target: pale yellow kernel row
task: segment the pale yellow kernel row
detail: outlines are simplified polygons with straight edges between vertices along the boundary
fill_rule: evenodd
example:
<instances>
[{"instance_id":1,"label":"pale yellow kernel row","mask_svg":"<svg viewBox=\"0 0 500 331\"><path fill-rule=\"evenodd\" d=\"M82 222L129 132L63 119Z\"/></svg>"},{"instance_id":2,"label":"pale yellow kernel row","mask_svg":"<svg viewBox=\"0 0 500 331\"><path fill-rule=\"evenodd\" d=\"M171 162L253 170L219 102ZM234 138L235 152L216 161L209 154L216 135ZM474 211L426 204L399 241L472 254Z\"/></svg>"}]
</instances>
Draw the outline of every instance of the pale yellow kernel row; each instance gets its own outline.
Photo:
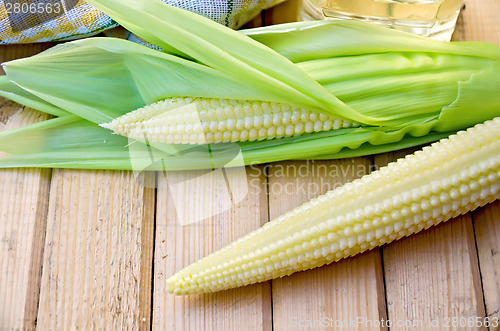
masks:
<instances>
[{"instance_id":1,"label":"pale yellow kernel row","mask_svg":"<svg viewBox=\"0 0 500 331\"><path fill-rule=\"evenodd\" d=\"M173 144L195 144L233 142L256 141L296 136L308 133L342 129L356 126L358 124L326 114L284 104L256 101L231 100L227 99L187 98L171 98L142 108L124 115L102 126L111 129L117 134L136 139Z\"/></svg>"}]
</instances>

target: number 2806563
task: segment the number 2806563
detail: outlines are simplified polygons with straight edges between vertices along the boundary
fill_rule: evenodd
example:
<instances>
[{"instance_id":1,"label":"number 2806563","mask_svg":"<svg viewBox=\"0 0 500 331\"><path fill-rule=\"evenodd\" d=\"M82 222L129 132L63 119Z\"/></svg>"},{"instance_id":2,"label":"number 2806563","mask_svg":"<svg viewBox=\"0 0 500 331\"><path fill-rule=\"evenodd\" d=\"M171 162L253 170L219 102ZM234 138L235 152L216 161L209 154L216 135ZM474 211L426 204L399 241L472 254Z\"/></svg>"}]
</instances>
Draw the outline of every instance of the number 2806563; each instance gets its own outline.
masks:
<instances>
[{"instance_id":1,"label":"number 2806563","mask_svg":"<svg viewBox=\"0 0 500 331\"><path fill-rule=\"evenodd\" d=\"M60 14L63 10L61 2L37 2L39 1L31 3L21 2L6 2L5 4L6 14L42 14L44 13L49 14Z\"/></svg>"}]
</instances>

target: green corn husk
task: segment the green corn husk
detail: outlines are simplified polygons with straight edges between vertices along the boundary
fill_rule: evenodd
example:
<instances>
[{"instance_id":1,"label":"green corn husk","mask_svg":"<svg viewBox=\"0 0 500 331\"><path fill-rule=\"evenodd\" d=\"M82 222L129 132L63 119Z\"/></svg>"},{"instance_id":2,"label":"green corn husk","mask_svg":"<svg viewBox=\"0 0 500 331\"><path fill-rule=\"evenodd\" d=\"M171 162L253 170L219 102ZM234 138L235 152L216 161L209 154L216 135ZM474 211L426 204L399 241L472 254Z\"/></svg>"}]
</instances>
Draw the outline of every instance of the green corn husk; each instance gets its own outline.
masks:
<instances>
[{"instance_id":1,"label":"green corn husk","mask_svg":"<svg viewBox=\"0 0 500 331\"><path fill-rule=\"evenodd\" d=\"M199 16L154 0L92 0L91 3L136 34L165 50L161 52L123 40L110 38L90 38L56 46L38 55L5 63L6 77L0 77L0 95L58 117L19 129L0 132L0 150L11 154L0 161L0 167L38 166L43 167L168 170L193 169L261 163L292 159L326 159L358 156L394 150L435 141L452 133L500 115L500 45L466 42L446 43L357 22L303 22L246 30L237 32ZM98 125L141 107L169 97L179 96L271 101L285 103L323 111L364 124L358 127L267 141L189 146L146 143L115 135Z\"/></svg>"}]
</instances>

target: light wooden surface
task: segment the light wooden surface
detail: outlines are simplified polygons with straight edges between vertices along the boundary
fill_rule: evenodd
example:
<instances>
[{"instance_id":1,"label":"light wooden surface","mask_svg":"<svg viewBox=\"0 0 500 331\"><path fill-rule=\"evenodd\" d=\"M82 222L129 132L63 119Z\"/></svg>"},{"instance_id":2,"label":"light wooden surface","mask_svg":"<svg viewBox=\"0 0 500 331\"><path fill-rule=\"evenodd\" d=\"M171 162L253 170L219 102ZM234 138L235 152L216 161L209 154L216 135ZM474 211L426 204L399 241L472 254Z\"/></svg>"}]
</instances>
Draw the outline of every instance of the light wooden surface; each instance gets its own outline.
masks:
<instances>
[{"instance_id":1,"label":"light wooden surface","mask_svg":"<svg viewBox=\"0 0 500 331\"><path fill-rule=\"evenodd\" d=\"M413 329L426 330L432 322L443 326L449 319L458 318L485 318L483 297L471 215L466 215L442 224L429 231L425 231L393 243L383 247L383 257L388 314L391 320L410 321L416 321ZM402 151L375 156L375 164L380 167L404 155ZM398 330L404 328L393 327Z\"/></svg>"},{"instance_id":2,"label":"light wooden surface","mask_svg":"<svg viewBox=\"0 0 500 331\"><path fill-rule=\"evenodd\" d=\"M473 214L477 248L479 259L483 287L486 312L487 316L500 318L500 253L500 227L497 225L500 220L500 205L498 202L479 210Z\"/></svg>"},{"instance_id":3,"label":"light wooden surface","mask_svg":"<svg viewBox=\"0 0 500 331\"><path fill-rule=\"evenodd\" d=\"M54 170L51 183L45 238L45 244L38 313L38 327L42 330L74 330L84 325L98 330L148 329L151 303L151 281L154 220L154 190L144 187L144 175L137 177L131 172Z\"/></svg>"},{"instance_id":4,"label":"light wooden surface","mask_svg":"<svg viewBox=\"0 0 500 331\"><path fill-rule=\"evenodd\" d=\"M211 172L201 171L161 173L158 178L157 215L156 223L155 286L153 298L154 318L153 327L157 330L271 330L271 292L269 283L259 284L213 294L178 297L166 293L164 287L166 279L179 269L222 247L267 222L267 205L265 177L261 167L227 169ZM224 210L217 215L210 217L216 210ZM178 186L170 191L168 186Z\"/></svg>"},{"instance_id":5,"label":"light wooden surface","mask_svg":"<svg viewBox=\"0 0 500 331\"><path fill-rule=\"evenodd\" d=\"M371 320L387 319L382 268L381 251L377 249L343 261L309 271L297 273L290 276L272 281L273 307L273 320L274 330L287 330L291 327L300 325L300 321L317 320L327 317L337 320L355 320L361 316ZM366 157L347 160L280 162L269 166L268 175L269 208L270 220L315 197L369 172L371 165L371 159ZM352 327L349 329L381 329L377 327Z\"/></svg>"},{"instance_id":6,"label":"light wooden surface","mask_svg":"<svg viewBox=\"0 0 500 331\"><path fill-rule=\"evenodd\" d=\"M33 329L36 320L40 282L41 261L43 249L51 169L10 169L0 171L0 299L0 329ZM4 125L3 129L18 127L46 119L46 115L7 101L2 104L3 113L11 115Z\"/></svg>"},{"instance_id":7,"label":"light wooden surface","mask_svg":"<svg viewBox=\"0 0 500 331\"><path fill-rule=\"evenodd\" d=\"M337 161L291 162L205 172L181 172L138 174L130 172L22 169L0 170L0 330L73 330L77 329L146 330L321 330L322 326L306 327L315 320L327 321L339 330L388 329L382 321L407 322L407 327L392 325L393 330L428 330L438 321L434 330L449 330L444 327L446 320L474 318L500 318L500 201L432 229L350 259L274 281L210 295L175 297L164 292L164 280L177 270L219 248L299 204L385 164L409 151L367 157ZM500 2L496 0L468 0L454 35L454 40L479 40L500 43ZM43 115L2 99L0 114L0 130L42 120ZM258 16L249 26L293 21L298 0L290 0ZM51 45L0 46L0 61L36 54ZM481 327L452 327L451 329L485 329Z\"/></svg>"}]
</instances>

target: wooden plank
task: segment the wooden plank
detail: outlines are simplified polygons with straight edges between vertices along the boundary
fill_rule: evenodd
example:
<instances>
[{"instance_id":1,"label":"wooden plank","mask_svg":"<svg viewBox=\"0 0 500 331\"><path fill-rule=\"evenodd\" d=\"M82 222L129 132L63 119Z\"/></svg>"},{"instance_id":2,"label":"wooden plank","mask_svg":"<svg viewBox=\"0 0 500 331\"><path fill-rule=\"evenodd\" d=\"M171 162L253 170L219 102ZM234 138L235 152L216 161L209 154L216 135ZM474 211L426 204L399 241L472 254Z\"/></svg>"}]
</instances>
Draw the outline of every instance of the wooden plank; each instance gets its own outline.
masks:
<instances>
[{"instance_id":1,"label":"wooden plank","mask_svg":"<svg viewBox=\"0 0 500 331\"><path fill-rule=\"evenodd\" d=\"M446 318L484 318L485 314L481 281L474 238L474 232L470 214L388 246L384 250L384 261L387 289L387 296L389 319L402 320L424 320L423 330L429 327L425 323L439 319L441 328ZM469 0L459 19L453 40L475 40L499 42L500 29L497 24L497 13L500 4L493 0ZM396 158L388 155L376 157L377 164L381 165ZM495 302L496 295L485 290L484 295L487 302ZM493 267L481 265L481 270ZM487 281L483 270L483 282ZM488 259L483 258L484 263L489 263ZM477 242L484 240L478 236Z\"/></svg>"},{"instance_id":2,"label":"wooden plank","mask_svg":"<svg viewBox=\"0 0 500 331\"><path fill-rule=\"evenodd\" d=\"M149 329L151 284L152 255L154 232L154 189L145 186L144 174L140 174L136 177L133 172L121 171L98 171L54 170L51 184L39 309L38 314L38 329L44 330L104 329L123 330Z\"/></svg>"},{"instance_id":3,"label":"wooden plank","mask_svg":"<svg viewBox=\"0 0 500 331\"><path fill-rule=\"evenodd\" d=\"M157 218L156 231L153 330L271 330L270 283L258 284L242 288L204 295L175 296L165 292L165 280L175 272L233 241L267 222L267 205L265 177L261 167L241 167L209 172L204 171L170 172L159 177L157 200Z\"/></svg>"},{"instance_id":4,"label":"wooden plank","mask_svg":"<svg viewBox=\"0 0 500 331\"><path fill-rule=\"evenodd\" d=\"M27 44L5 45L0 45L0 60L2 63L8 61L16 59L21 58L27 57L41 52L53 46L55 43L36 43L34 44ZM5 73L2 67L0 67L0 75L4 75Z\"/></svg>"},{"instance_id":5,"label":"wooden plank","mask_svg":"<svg viewBox=\"0 0 500 331\"><path fill-rule=\"evenodd\" d=\"M301 0L287 0L279 4L264 11L264 25L268 25L285 23L294 22L298 20L298 9L300 8L300 4Z\"/></svg>"},{"instance_id":6,"label":"wooden plank","mask_svg":"<svg viewBox=\"0 0 500 331\"><path fill-rule=\"evenodd\" d=\"M474 235L470 215L467 215L387 246L384 250L384 260L388 310L389 318L393 321L411 321L410 327L392 327L396 330L409 329L429 330L433 326L443 328L454 325L457 320L466 323L479 317L482 322L485 315L481 283L474 240ZM452 329L484 329L480 327L460 328L455 327Z\"/></svg>"},{"instance_id":7,"label":"wooden plank","mask_svg":"<svg viewBox=\"0 0 500 331\"><path fill-rule=\"evenodd\" d=\"M0 174L0 318L0 330L34 330L36 320L41 267L41 261L45 231L46 214L51 171L47 169L1 169ZM46 115L0 97L0 131L12 128L19 127L47 119Z\"/></svg>"},{"instance_id":8,"label":"wooden plank","mask_svg":"<svg viewBox=\"0 0 500 331\"><path fill-rule=\"evenodd\" d=\"M0 275L0 329L13 329L34 330L37 312L41 264L45 229L46 214L51 171L47 169L2 169L0 173ZM0 97L0 131L11 128L18 127L47 119L45 115ZM6 61L35 54L52 46L52 44L38 44L34 45L18 45L0 46L0 62ZM0 157L6 156L0 150ZM5 73L0 67L0 75Z\"/></svg>"},{"instance_id":9,"label":"wooden plank","mask_svg":"<svg viewBox=\"0 0 500 331\"><path fill-rule=\"evenodd\" d=\"M427 330L434 328L446 329L447 325L454 326L453 319L464 319L468 321L477 317L483 319L485 315L481 284L472 224L470 215L466 215L428 230L393 243L383 247L383 256L387 303L388 317L393 324L392 330ZM375 164L380 167L410 152L407 150L375 156ZM451 329L482 329L481 327L461 328L454 327Z\"/></svg>"},{"instance_id":10,"label":"wooden plank","mask_svg":"<svg viewBox=\"0 0 500 331\"><path fill-rule=\"evenodd\" d=\"M242 26L241 29L246 29L260 27L262 26L262 23L263 13L260 13L251 20Z\"/></svg>"},{"instance_id":11,"label":"wooden plank","mask_svg":"<svg viewBox=\"0 0 500 331\"><path fill-rule=\"evenodd\" d=\"M499 243L500 225L498 221L500 218L500 202L496 202L479 210L473 214L476 241L479 258L479 262L482 280L486 314L493 323L492 326L499 326L498 320L500 319L500 298L499 294L500 272L497 253L499 249ZM468 0L466 3L466 9L463 13L462 22L457 32L457 39L462 40L469 40L485 41L500 44L500 27L498 24L498 13L500 13L500 2L493 0ZM497 329L493 327L490 329Z\"/></svg>"},{"instance_id":12,"label":"wooden plank","mask_svg":"<svg viewBox=\"0 0 500 331\"><path fill-rule=\"evenodd\" d=\"M465 9L461 13L453 36L453 40L466 40L483 41L496 43L500 43L500 26L498 26L500 9L500 2L496 0L465 0Z\"/></svg>"},{"instance_id":13,"label":"wooden plank","mask_svg":"<svg viewBox=\"0 0 500 331\"><path fill-rule=\"evenodd\" d=\"M385 299L380 250L376 249L369 252L319 268L299 273L272 281L274 330L287 330L291 328L321 330L328 326L353 330L370 330L383 329L381 321L386 319ZM357 158L348 160L328 161L302 161L277 163L270 166L268 174L269 206L271 220L316 196L370 172L371 158Z\"/></svg>"},{"instance_id":14,"label":"wooden plank","mask_svg":"<svg viewBox=\"0 0 500 331\"><path fill-rule=\"evenodd\" d=\"M476 211L473 215L476 238L484 295L486 310L486 314L492 323L492 326L496 325L500 327L500 253L500 226L499 222L500 218L500 201L495 202Z\"/></svg>"}]
</instances>

